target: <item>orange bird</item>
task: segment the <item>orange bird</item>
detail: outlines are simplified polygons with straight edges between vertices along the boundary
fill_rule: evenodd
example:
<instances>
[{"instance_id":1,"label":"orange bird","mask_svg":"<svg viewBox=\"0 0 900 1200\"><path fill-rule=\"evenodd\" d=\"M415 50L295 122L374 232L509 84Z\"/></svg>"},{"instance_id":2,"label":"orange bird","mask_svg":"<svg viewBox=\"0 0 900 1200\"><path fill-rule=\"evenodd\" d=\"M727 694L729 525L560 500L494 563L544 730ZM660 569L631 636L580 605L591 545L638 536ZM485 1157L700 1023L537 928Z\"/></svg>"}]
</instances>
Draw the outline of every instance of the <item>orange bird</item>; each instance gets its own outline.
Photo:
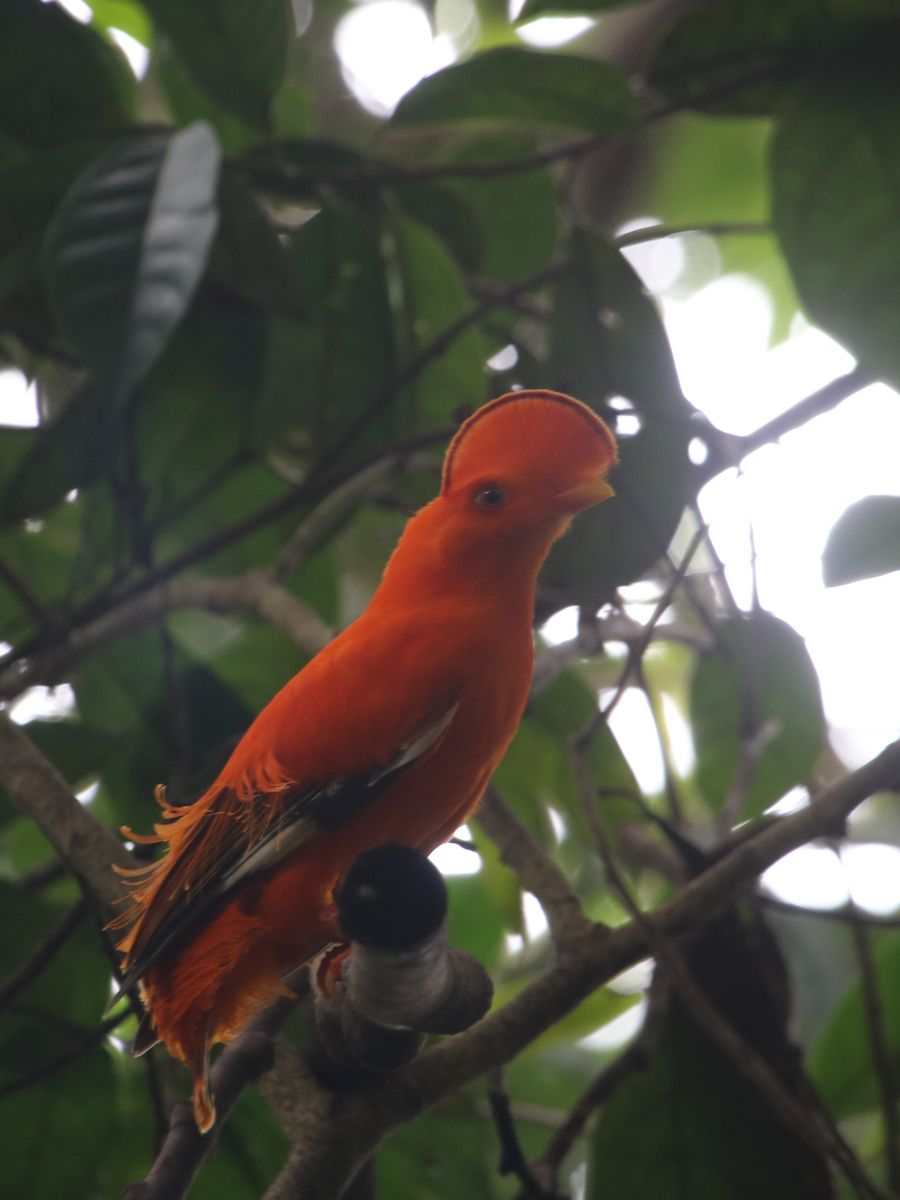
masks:
<instances>
[{"instance_id":1,"label":"orange bird","mask_svg":"<svg viewBox=\"0 0 900 1200\"><path fill-rule=\"evenodd\" d=\"M254 1013L286 991L281 976L340 938L332 893L359 852L378 843L399 842L429 854L472 815L520 720L528 696L533 656L532 620L536 576L551 546L578 512L613 495L605 474L616 461L616 442L604 422L586 405L554 391L518 391L491 401L466 420L451 442L444 463L440 494L409 520L367 610L289 681L253 722L213 785L192 805L173 807L158 788L164 819L153 835L134 840L166 843L169 851L156 863L131 872L131 907L117 922L130 927L120 944L126 987L139 981L148 1014L136 1041L137 1054L159 1040L194 1073L193 1103L197 1127L206 1133L216 1120L208 1085L209 1047L232 1039Z\"/></svg>"}]
</instances>

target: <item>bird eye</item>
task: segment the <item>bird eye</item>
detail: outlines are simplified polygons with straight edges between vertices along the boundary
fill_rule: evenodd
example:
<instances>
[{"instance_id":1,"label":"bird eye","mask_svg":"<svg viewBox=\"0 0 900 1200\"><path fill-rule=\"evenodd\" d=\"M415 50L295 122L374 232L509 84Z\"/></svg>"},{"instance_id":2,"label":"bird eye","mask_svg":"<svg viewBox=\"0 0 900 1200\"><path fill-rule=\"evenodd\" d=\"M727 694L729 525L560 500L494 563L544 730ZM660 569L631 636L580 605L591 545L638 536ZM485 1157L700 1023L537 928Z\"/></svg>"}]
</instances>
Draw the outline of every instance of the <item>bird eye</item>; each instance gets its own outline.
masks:
<instances>
[{"instance_id":1,"label":"bird eye","mask_svg":"<svg viewBox=\"0 0 900 1200\"><path fill-rule=\"evenodd\" d=\"M499 508L506 502L506 492L502 487L496 484L489 484L479 488L475 493L473 497L473 502L476 506L484 508Z\"/></svg>"}]
</instances>

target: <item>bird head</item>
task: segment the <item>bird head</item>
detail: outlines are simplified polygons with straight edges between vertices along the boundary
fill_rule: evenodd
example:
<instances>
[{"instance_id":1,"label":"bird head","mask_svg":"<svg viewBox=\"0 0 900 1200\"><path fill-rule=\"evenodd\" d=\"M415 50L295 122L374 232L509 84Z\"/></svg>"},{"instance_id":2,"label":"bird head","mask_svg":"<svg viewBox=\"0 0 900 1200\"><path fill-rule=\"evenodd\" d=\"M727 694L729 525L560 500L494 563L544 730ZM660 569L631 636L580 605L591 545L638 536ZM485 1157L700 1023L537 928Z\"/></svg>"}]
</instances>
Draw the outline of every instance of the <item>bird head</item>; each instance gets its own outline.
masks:
<instances>
[{"instance_id":1,"label":"bird head","mask_svg":"<svg viewBox=\"0 0 900 1200\"><path fill-rule=\"evenodd\" d=\"M524 390L503 395L477 410L459 429L448 448L443 469L441 497L459 512L480 523L489 537L492 530L502 537L533 532L551 539L563 532L575 514L614 495L605 477L617 460L616 441L606 424L588 406L564 394L543 390Z\"/></svg>"}]
</instances>

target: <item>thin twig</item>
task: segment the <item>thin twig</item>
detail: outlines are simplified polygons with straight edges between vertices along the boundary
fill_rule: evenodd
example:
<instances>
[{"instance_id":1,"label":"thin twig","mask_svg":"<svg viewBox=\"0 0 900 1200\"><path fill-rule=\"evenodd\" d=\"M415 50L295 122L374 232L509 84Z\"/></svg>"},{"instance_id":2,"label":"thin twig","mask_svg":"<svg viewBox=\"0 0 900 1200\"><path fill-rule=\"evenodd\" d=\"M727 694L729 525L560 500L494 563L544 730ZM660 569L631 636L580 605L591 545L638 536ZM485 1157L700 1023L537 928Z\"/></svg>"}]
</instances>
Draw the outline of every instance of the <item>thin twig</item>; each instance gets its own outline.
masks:
<instances>
[{"instance_id":1,"label":"thin twig","mask_svg":"<svg viewBox=\"0 0 900 1200\"><path fill-rule=\"evenodd\" d=\"M416 353L349 423L332 445L328 447L320 458L319 467L327 467L337 460L386 408L399 392L417 378L430 363L444 354L461 335L476 325L495 308L502 307L518 297L542 286L569 268L570 262L565 258L541 268L480 300L447 326L429 343Z\"/></svg>"},{"instance_id":2,"label":"thin twig","mask_svg":"<svg viewBox=\"0 0 900 1200\"><path fill-rule=\"evenodd\" d=\"M613 240L615 245L621 249L661 239L689 234L704 234L712 237L754 235L767 234L772 232L771 224L766 222L701 222L669 225L663 224L644 226L617 235Z\"/></svg>"},{"instance_id":3,"label":"thin twig","mask_svg":"<svg viewBox=\"0 0 900 1200\"><path fill-rule=\"evenodd\" d=\"M643 663L643 659L639 659L634 668L635 680L639 689L645 697L650 712L663 766L664 788L671 820L680 825L683 819L683 811L680 798L677 776L673 765L671 752L662 714L659 710L659 706L650 686Z\"/></svg>"},{"instance_id":4,"label":"thin twig","mask_svg":"<svg viewBox=\"0 0 900 1200\"><path fill-rule=\"evenodd\" d=\"M636 666L640 662L652 639L656 627L671 604L675 593L686 574L692 560L704 537L704 531L702 527L695 532L681 561L654 608L641 636L631 644L616 687L611 698L587 723L576 739L576 745L580 747L587 746L609 719L628 687Z\"/></svg>"},{"instance_id":5,"label":"thin twig","mask_svg":"<svg viewBox=\"0 0 900 1200\"><path fill-rule=\"evenodd\" d=\"M346 517L389 475L407 462L411 455L402 452L394 456L384 455L339 485L308 514L285 543L272 566L270 574L275 581L280 581L295 571Z\"/></svg>"},{"instance_id":6,"label":"thin twig","mask_svg":"<svg viewBox=\"0 0 900 1200\"><path fill-rule=\"evenodd\" d=\"M306 166L285 161L284 151L290 147L290 142L283 142L275 149L282 154L277 164L278 174L267 168L268 163L246 158L242 166L265 189L293 196L299 186L306 195L310 186L341 185L386 185L440 178L492 178L499 175L523 173L560 163L573 163L596 151L616 138L622 139L626 134L614 131L590 135L558 143L545 149L505 159L459 160L408 166L397 163L372 162L361 165L322 165ZM643 121L650 123L667 118L686 109L700 110L773 76L773 67L766 66L712 88L703 95L683 100L667 101L647 107Z\"/></svg>"},{"instance_id":7,"label":"thin twig","mask_svg":"<svg viewBox=\"0 0 900 1200\"><path fill-rule=\"evenodd\" d=\"M900 928L900 917L883 917L846 905L832 909L815 909L791 903L759 891L754 897L755 902L790 916L818 919L849 924L856 924L871 928L892 929Z\"/></svg>"},{"instance_id":8,"label":"thin twig","mask_svg":"<svg viewBox=\"0 0 900 1200\"><path fill-rule=\"evenodd\" d=\"M447 439L448 430L428 430L371 453L354 464L337 466L328 471L310 473L305 479L272 501L226 528L195 544L114 591L102 590L43 634L27 639L0 657L0 666L4 668L2 694L17 694L13 688L14 668L25 660L35 658L70 640L83 628L110 615L116 620L112 610L157 588L185 570L196 565L303 505L316 502L346 480L367 469L372 463L385 457L392 458Z\"/></svg>"},{"instance_id":9,"label":"thin twig","mask_svg":"<svg viewBox=\"0 0 900 1200\"><path fill-rule=\"evenodd\" d=\"M524 1195L531 1200L552 1200L552 1194L545 1189L532 1170L522 1150L512 1113L509 1097L505 1087L503 1068L498 1066L489 1073L487 1083L487 1095L500 1147L499 1174L503 1176L513 1173L521 1184Z\"/></svg>"}]
</instances>

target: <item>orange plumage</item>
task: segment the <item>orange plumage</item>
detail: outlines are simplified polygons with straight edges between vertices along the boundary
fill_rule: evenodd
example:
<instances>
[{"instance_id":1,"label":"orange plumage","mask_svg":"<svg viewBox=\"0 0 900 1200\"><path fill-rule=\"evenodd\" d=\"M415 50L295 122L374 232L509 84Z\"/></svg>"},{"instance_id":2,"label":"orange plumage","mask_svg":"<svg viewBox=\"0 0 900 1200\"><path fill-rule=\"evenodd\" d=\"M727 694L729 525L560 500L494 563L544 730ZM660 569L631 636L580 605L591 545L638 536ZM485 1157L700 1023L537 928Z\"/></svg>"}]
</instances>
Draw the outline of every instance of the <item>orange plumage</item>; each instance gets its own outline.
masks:
<instances>
[{"instance_id":1,"label":"orange plumage","mask_svg":"<svg viewBox=\"0 0 900 1200\"><path fill-rule=\"evenodd\" d=\"M120 945L127 980L138 981L157 1035L194 1074L194 1111L199 1128L206 1132L216 1119L206 1080L209 1046L233 1038L253 1013L283 992L282 975L339 938L331 895L358 852L379 842L401 842L428 853L450 837L475 809L521 718L531 680L533 591L541 563L574 514L612 494L604 476L616 460L615 440L603 422L587 406L553 391L523 391L499 397L464 422L447 451L440 495L410 519L367 610L284 687L253 722L214 784L191 806L162 808L165 820L147 840L166 842L169 851L158 863L133 873L130 910L119 921L130 926Z\"/></svg>"}]
</instances>

